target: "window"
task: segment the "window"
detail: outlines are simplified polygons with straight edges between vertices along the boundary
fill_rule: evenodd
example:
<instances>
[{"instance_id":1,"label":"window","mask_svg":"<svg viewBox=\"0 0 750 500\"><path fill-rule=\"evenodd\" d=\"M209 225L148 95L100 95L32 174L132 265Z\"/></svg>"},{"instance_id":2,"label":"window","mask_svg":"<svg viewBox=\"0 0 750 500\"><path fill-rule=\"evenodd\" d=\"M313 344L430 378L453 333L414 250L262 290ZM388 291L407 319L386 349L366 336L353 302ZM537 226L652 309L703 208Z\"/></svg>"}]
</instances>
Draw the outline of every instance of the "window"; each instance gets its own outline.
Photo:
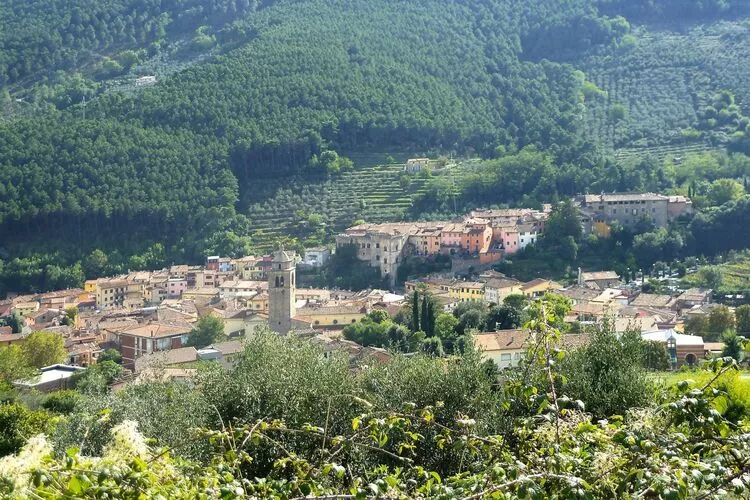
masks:
<instances>
[{"instance_id":1,"label":"window","mask_svg":"<svg viewBox=\"0 0 750 500\"><path fill-rule=\"evenodd\" d=\"M509 353L505 353L501 354L501 361L511 361L511 354Z\"/></svg>"},{"instance_id":2,"label":"window","mask_svg":"<svg viewBox=\"0 0 750 500\"><path fill-rule=\"evenodd\" d=\"M614 214L616 214L617 213L617 209L613 209L612 212Z\"/></svg>"},{"instance_id":3,"label":"window","mask_svg":"<svg viewBox=\"0 0 750 500\"><path fill-rule=\"evenodd\" d=\"M371 244L369 242L367 245L368 250L369 249L371 248Z\"/></svg>"},{"instance_id":4,"label":"window","mask_svg":"<svg viewBox=\"0 0 750 500\"><path fill-rule=\"evenodd\" d=\"M338 320L334 319L332 323L335 325L338 324Z\"/></svg>"},{"instance_id":5,"label":"window","mask_svg":"<svg viewBox=\"0 0 750 500\"><path fill-rule=\"evenodd\" d=\"M520 360L521 356L522 353L516 352L514 356L514 357L516 360Z\"/></svg>"},{"instance_id":6,"label":"window","mask_svg":"<svg viewBox=\"0 0 750 500\"><path fill-rule=\"evenodd\" d=\"M386 265L388 263L388 259L387 258L383 258L385 259L383 260Z\"/></svg>"},{"instance_id":7,"label":"window","mask_svg":"<svg viewBox=\"0 0 750 500\"><path fill-rule=\"evenodd\" d=\"M380 248L380 244L378 243L376 243L375 247L378 248Z\"/></svg>"},{"instance_id":8,"label":"window","mask_svg":"<svg viewBox=\"0 0 750 500\"><path fill-rule=\"evenodd\" d=\"M163 339L158 339L157 342L156 349L161 351L162 350L167 350L170 348L171 344L171 339L169 338L165 338Z\"/></svg>"},{"instance_id":9,"label":"window","mask_svg":"<svg viewBox=\"0 0 750 500\"><path fill-rule=\"evenodd\" d=\"M379 261L380 261L380 256L378 255L376 255L376 260Z\"/></svg>"}]
</instances>

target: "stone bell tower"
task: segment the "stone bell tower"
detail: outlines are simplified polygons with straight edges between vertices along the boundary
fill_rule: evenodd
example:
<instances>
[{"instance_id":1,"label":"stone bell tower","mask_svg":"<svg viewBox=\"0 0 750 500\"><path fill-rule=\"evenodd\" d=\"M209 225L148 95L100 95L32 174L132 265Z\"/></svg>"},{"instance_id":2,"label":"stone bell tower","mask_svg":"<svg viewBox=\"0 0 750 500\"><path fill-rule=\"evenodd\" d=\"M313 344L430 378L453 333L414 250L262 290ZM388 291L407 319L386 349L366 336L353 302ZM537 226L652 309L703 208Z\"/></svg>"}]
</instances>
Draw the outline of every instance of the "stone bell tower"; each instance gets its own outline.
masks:
<instances>
[{"instance_id":1,"label":"stone bell tower","mask_svg":"<svg viewBox=\"0 0 750 500\"><path fill-rule=\"evenodd\" d=\"M269 287L269 323L272 330L282 334L287 334L292 328L292 319L296 314L296 299L295 294L296 288L295 277L296 254L292 251L286 251L281 249L273 253L272 266L268 273Z\"/></svg>"}]
</instances>

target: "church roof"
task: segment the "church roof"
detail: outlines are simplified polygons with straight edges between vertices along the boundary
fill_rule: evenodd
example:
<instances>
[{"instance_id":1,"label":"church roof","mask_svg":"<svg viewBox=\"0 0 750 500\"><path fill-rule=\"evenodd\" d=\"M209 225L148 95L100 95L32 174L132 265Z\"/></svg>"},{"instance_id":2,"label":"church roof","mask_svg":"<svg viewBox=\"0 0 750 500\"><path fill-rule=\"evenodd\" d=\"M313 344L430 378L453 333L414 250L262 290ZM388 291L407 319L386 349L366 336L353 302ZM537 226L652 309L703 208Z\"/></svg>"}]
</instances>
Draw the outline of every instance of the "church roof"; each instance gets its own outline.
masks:
<instances>
[{"instance_id":1,"label":"church roof","mask_svg":"<svg viewBox=\"0 0 750 500\"><path fill-rule=\"evenodd\" d=\"M295 255L293 251L286 251L282 249L273 252L273 262L293 262L295 259Z\"/></svg>"}]
</instances>

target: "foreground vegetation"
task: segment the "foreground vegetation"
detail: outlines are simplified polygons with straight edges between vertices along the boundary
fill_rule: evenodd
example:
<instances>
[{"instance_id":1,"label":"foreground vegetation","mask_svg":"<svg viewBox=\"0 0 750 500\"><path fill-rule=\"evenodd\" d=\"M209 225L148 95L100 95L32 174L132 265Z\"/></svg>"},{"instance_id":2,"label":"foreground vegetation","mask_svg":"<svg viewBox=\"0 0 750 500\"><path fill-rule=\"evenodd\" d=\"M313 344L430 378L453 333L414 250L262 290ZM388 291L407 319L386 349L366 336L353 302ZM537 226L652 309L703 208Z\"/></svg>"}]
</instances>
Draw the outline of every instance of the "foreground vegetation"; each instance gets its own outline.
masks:
<instances>
[{"instance_id":1,"label":"foreground vegetation","mask_svg":"<svg viewBox=\"0 0 750 500\"><path fill-rule=\"evenodd\" d=\"M213 364L202 367L196 385L148 382L113 393L62 393L50 396L44 410L26 409L35 403L26 395L0 406L0 415L23 433L26 444L0 461L0 492L9 497L112 497L163 496L173 498L256 496L286 498L313 496L424 498L546 497L591 498L645 495L684 498L747 494L750 481L746 396L723 388L738 366L731 358L715 360L694 382L682 381L666 390L653 385L642 366L640 335L627 333L621 340L605 327L594 335L589 346L566 356L558 350L561 335L553 302L533 303L527 328L536 335L520 368L499 375L467 344L463 353L450 358L396 356L386 364L370 363L353 372L346 357L327 356L308 342L263 333L252 338L231 370Z\"/></svg>"}]
</instances>

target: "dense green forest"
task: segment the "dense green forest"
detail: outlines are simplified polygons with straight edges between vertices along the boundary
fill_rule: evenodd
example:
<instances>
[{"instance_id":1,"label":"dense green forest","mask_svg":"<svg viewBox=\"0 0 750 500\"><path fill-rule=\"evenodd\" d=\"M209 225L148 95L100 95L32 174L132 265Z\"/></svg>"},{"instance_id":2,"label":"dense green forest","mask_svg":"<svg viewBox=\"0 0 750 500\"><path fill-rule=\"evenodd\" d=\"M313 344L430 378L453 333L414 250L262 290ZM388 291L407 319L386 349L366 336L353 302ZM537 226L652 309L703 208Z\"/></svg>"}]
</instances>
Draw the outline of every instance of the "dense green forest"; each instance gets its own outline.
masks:
<instances>
[{"instance_id":1,"label":"dense green forest","mask_svg":"<svg viewBox=\"0 0 750 500\"><path fill-rule=\"evenodd\" d=\"M397 218L441 209L423 182L395 179L403 193L392 199L407 201L389 208L385 192L369 199L364 184L353 205L339 211L340 198L313 204L320 213L279 212L276 205L290 206L305 188L317 200L353 169L344 152L405 151L484 157L517 164L518 179L499 177L481 189L469 174L459 195L461 204L537 202L590 189L627 189L670 184L649 179L659 164L649 163L648 172L638 173L640 162L617 162L610 158L613 146L637 146L642 138L670 144L674 130L681 140L744 152L747 126L743 64L728 77L693 86L704 94L665 126L632 103L639 90L613 91L612 61L643 61L655 57L646 28L632 25L684 10L686 22L732 20L744 14L747 2L690 2L688 10L668 3L573 0L560 9L559 1L495 0L481 3L449 0L373 1L167 1L115 0L68 8L61 2L1 2L0 53L0 229L0 291L43 289L54 283L75 283L83 274L157 266L176 261L198 261L207 252L237 254L265 248L284 233L263 233L265 225L291 228L293 217L327 222L323 233L304 228L296 236L321 240L357 218ZM141 88L122 84L154 69L159 83ZM721 38L740 48L746 45L737 26ZM732 103L713 102L711 97L726 88L732 95ZM687 43L670 44L677 59L690 50ZM107 266L89 257L96 248L105 251ZM669 78L661 95L673 95ZM161 72L161 63L180 68ZM542 156L529 156L527 147Z\"/></svg>"}]
</instances>

